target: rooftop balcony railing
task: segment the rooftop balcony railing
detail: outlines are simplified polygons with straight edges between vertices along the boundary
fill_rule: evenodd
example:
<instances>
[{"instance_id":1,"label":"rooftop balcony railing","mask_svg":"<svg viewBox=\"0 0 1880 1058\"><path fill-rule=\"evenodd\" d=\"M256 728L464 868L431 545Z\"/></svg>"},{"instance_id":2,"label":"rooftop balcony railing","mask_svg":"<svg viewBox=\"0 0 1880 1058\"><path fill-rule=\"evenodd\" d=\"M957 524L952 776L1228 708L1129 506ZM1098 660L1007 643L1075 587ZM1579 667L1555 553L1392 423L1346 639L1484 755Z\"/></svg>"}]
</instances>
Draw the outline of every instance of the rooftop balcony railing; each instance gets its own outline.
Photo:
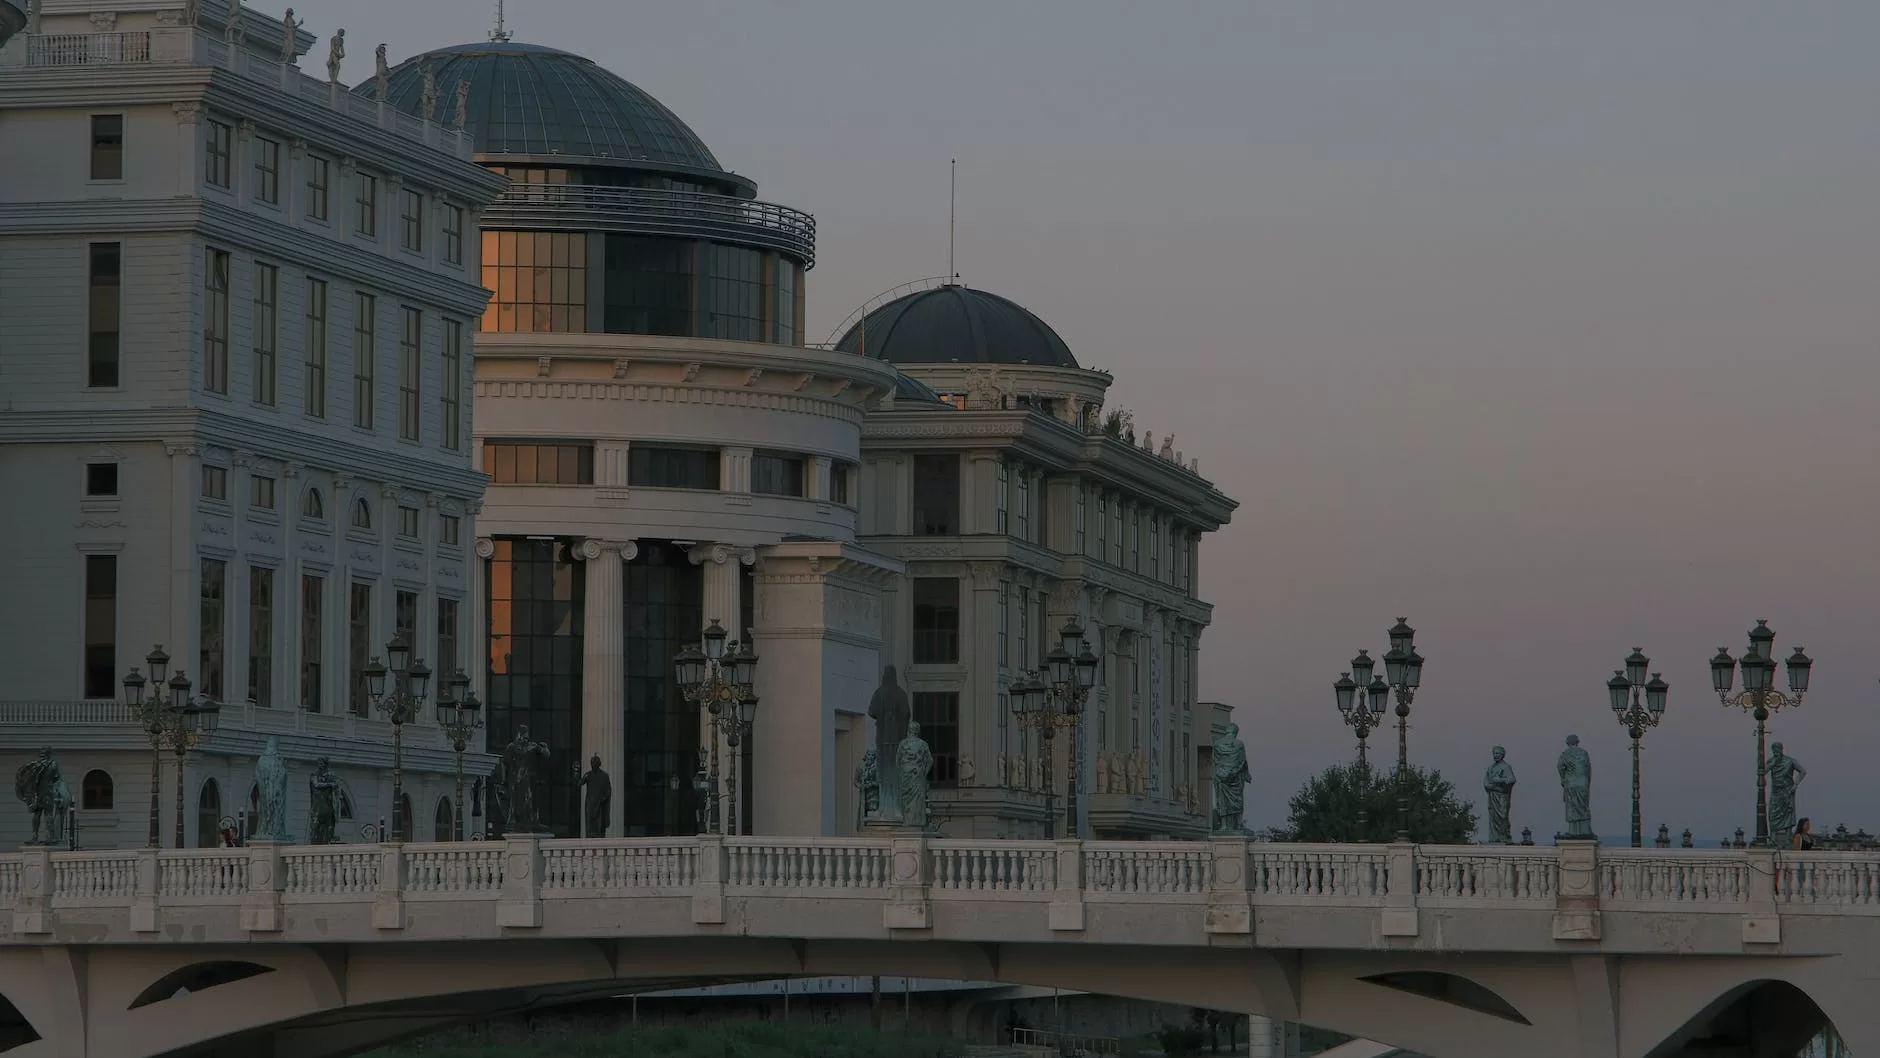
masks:
<instances>
[{"instance_id":1,"label":"rooftop balcony railing","mask_svg":"<svg viewBox=\"0 0 1880 1058\"><path fill-rule=\"evenodd\" d=\"M802 259L806 268L814 266L816 224L811 214L776 204L698 192L645 188L515 183L484 213L484 227L542 230L594 230L711 239L778 251Z\"/></svg>"}]
</instances>

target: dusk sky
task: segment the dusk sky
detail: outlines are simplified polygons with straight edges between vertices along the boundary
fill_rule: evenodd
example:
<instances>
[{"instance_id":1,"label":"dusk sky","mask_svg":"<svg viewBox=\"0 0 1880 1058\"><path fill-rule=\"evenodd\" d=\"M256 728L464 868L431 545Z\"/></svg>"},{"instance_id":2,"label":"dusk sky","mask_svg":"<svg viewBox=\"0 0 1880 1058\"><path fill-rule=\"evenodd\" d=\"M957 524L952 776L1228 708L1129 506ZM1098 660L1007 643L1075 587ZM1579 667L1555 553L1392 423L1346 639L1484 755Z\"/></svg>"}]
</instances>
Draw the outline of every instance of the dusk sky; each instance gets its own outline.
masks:
<instances>
[{"instance_id":1,"label":"dusk sky","mask_svg":"<svg viewBox=\"0 0 1880 1058\"><path fill-rule=\"evenodd\" d=\"M1815 691L1771 730L1810 771L1798 801L1823 833L1839 822L1880 831L1872 778L1877 687L1873 458L1880 429L1880 215L1872 199L1880 169L1880 6L1869 2L1375 3L1069 0L727 0L676 4L511 0L515 39L578 51L659 97L768 199L814 213L819 263L808 278L809 332L817 340L881 290L946 271L949 157L959 161L958 267L964 281L1022 302L1059 330L1083 365L1116 372L1110 403L1200 461L1202 472L1242 504L1231 526L1204 542L1202 592L1217 608L1203 645L1203 696L1236 703L1254 774L1248 823L1274 825L1300 781L1353 749L1330 688L1360 646L1380 655L1394 617L1409 617L1428 662L1410 733L1411 759L1443 768L1477 804L1491 744L1504 744L1519 777L1512 822L1549 838L1563 823L1554 760L1567 733L1578 733L1594 759L1594 829L1625 834L1629 791L1626 738L1607 707L1604 681L1637 644L1672 685L1664 724L1645 738L1645 825L1693 828L1706 845L1753 820L1753 721L1717 704L1704 663L1720 644L1739 654L1756 617L1816 658ZM394 59L487 35L493 2L318 0L297 12L317 35L348 29L348 80L366 79L379 40ZM1395 732L1378 732L1373 759L1395 758Z\"/></svg>"}]
</instances>

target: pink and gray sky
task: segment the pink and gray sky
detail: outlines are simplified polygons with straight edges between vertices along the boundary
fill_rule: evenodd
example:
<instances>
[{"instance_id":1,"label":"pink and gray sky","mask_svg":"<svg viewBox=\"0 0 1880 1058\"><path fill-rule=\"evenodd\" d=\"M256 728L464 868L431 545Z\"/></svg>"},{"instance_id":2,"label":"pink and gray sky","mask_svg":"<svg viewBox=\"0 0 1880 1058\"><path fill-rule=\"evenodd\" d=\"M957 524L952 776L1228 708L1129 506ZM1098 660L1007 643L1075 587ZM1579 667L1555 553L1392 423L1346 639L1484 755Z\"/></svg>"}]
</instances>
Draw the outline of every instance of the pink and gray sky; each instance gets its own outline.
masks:
<instances>
[{"instance_id":1,"label":"pink and gray sky","mask_svg":"<svg viewBox=\"0 0 1880 1058\"><path fill-rule=\"evenodd\" d=\"M1552 763L1566 733L1579 733L1595 759L1595 829L1623 835L1629 806L1625 738L1606 705L1605 679L1640 644L1672 686L1665 724L1646 737L1645 819L1713 841L1752 820L1753 723L1714 699L1704 661L1722 644L1738 654L1756 617L1817 658L1815 692L1772 728L1809 770L1799 806L1824 831L1841 821L1880 830L1874 803L1877 589L1873 479L1880 341L1880 122L1879 5L1847 0L1793 6L1752 0L1520 4L1483 0L1356 4L1230 0L723 0L682 3L510 0L515 39L578 51L656 95L694 128L727 166L759 181L761 197L815 213L820 262L808 281L812 338L884 288L946 271L949 157L959 162L958 262L964 280L1023 302L1057 328L1083 363L1116 372L1113 400L1160 440L1165 432L1243 507L1203 551L1204 590L1217 609L1204 645L1203 694L1237 704L1254 771L1249 823L1279 823L1287 796L1307 774L1352 749L1329 687L1360 646L1380 654L1392 619L1407 615L1429 660L1410 735L1412 758L1451 773L1477 802L1490 744L1504 744L1519 775L1513 823L1550 836L1562 821ZM372 45L387 40L393 59L486 35L495 4L454 0L317 0L298 12L317 35L348 29L350 81L369 77Z\"/></svg>"}]
</instances>

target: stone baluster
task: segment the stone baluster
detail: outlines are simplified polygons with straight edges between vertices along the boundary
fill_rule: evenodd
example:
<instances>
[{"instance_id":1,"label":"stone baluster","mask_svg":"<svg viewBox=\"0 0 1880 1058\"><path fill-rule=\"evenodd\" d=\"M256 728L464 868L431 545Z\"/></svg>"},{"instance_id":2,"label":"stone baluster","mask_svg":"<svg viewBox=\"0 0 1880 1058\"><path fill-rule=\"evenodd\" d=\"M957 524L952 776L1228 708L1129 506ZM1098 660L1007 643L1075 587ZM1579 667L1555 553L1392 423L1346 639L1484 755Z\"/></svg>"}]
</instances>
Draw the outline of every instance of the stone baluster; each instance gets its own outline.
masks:
<instances>
[{"instance_id":1,"label":"stone baluster","mask_svg":"<svg viewBox=\"0 0 1880 1058\"><path fill-rule=\"evenodd\" d=\"M19 886L14 907L13 933L26 935L39 935L52 933L51 901L56 885L51 858L51 846L34 844L23 846L20 853Z\"/></svg>"},{"instance_id":2,"label":"stone baluster","mask_svg":"<svg viewBox=\"0 0 1880 1058\"><path fill-rule=\"evenodd\" d=\"M251 932L279 932L283 929L282 894L285 879L280 845L274 841L254 840L247 848L248 856L246 886L240 915L242 928Z\"/></svg>"},{"instance_id":3,"label":"stone baluster","mask_svg":"<svg viewBox=\"0 0 1880 1058\"><path fill-rule=\"evenodd\" d=\"M505 834L501 894L497 909L497 923L499 927L522 928L538 928L542 925L541 880L543 859L538 834Z\"/></svg>"},{"instance_id":4,"label":"stone baluster","mask_svg":"<svg viewBox=\"0 0 1880 1058\"><path fill-rule=\"evenodd\" d=\"M1054 931L1081 931L1085 928L1084 885L1084 859L1082 842L1075 839L1061 839L1054 842L1055 868L1055 886L1052 901L1049 906L1049 926Z\"/></svg>"},{"instance_id":5,"label":"stone baluster","mask_svg":"<svg viewBox=\"0 0 1880 1058\"><path fill-rule=\"evenodd\" d=\"M883 926L891 930L922 930L931 928L931 921L928 889L931 876L926 834L898 834L891 839L890 876L888 890L888 901L883 910Z\"/></svg>"},{"instance_id":6,"label":"stone baluster","mask_svg":"<svg viewBox=\"0 0 1880 1058\"><path fill-rule=\"evenodd\" d=\"M159 849L146 847L136 851L133 901L131 906L130 921L133 932L155 933L159 926L159 915L158 911L160 890Z\"/></svg>"},{"instance_id":7,"label":"stone baluster","mask_svg":"<svg viewBox=\"0 0 1880 1058\"><path fill-rule=\"evenodd\" d=\"M406 882L406 864L402 842L389 842L379 848L379 875L372 913L374 928L387 930L404 928L403 899Z\"/></svg>"},{"instance_id":8,"label":"stone baluster","mask_svg":"<svg viewBox=\"0 0 1880 1058\"><path fill-rule=\"evenodd\" d=\"M729 869L727 849L722 835L701 835L697 837L698 844L692 905L692 921L696 924L723 924L725 920L725 884Z\"/></svg>"},{"instance_id":9,"label":"stone baluster","mask_svg":"<svg viewBox=\"0 0 1880 1058\"><path fill-rule=\"evenodd\" d=\"M1386 886L1385 905L1380 916L1381 934L1386 937L1416 937L1419 931L1418 910L1416 904L1416 846L1406 842L1396 842L1386 848Z\"/></svg>"},{"instance_id":10,"label":"stone baluster","mask_svg":"<svg viewBox=\"0 0 1880 1058\"><path fill-rule=\"evenodd\" d=\"M1558 885L1552 930L1555 940L1599 940L1601 936L1599 869L1597 840L1559 838L1557 842Z\"/></svg>"},{"instance_id":11,"label":"stone baluster","mask_svg":"<svg viewBox=\"0 0 1880 1058\"><path fill-rule=\"evenodd\" d=\"M1249 842L1243 838L1210 840L1212 862L1208 880L1208 905L1205 917L1205 931L1210 934L1252 935L1254 931L1253 911L1248 883L1248 860Z\"/></svg>"}]
</instances>

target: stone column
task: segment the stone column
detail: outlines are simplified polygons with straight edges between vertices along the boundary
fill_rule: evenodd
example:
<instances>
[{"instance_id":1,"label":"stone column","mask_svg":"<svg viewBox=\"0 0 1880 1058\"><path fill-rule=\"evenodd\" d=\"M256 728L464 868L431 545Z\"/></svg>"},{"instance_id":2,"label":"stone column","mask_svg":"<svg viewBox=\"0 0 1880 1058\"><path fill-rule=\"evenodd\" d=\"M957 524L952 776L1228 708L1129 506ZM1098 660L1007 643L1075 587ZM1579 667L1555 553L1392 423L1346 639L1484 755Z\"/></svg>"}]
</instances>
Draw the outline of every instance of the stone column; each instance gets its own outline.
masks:
<instances>
[{"instance_id":1,"label":"stone column","mask_svg":"<svg viewBox=\"0 0 1880 1058\"><path fill-rule=\"evenodd\" d=\"M611 781L609 820L610 835L585 833L585 811L576 826L583 837L608 837L624 828L624 562L637 555L637 545L588 539L575 548L586 565L582 687L582 743L577 765L585 772L589 758L597 756Z\"/></svg>"},{"instance_id":2,"label":"stone column","mask_svg":"<svg viewBox=\"0 0 1880 1058\"><path fill-rule=\"evenodd\" d=\"M687 554L691 562L704 567L701 601L701 631L716 621L728 632L727 649L730 642L744 643L749 637L749 617L743 613L739 564L750 565L755 561L755 550L721 543L695 545ZM734 765L730 747L724 743L717 729L711 725L709 712L701 708L699 712L699 745L710 752L716 738L720 781L719 795L723 795L725 778L731 774ZM720 806L721 818L728 825L732 816L726 803ZM748 489L748 455L744 462L745 483ZM749 822L740 811L739 824L741 828ZM741 746L743 752L752 752L752 746Z\"/></svg>"}]
</instances>

